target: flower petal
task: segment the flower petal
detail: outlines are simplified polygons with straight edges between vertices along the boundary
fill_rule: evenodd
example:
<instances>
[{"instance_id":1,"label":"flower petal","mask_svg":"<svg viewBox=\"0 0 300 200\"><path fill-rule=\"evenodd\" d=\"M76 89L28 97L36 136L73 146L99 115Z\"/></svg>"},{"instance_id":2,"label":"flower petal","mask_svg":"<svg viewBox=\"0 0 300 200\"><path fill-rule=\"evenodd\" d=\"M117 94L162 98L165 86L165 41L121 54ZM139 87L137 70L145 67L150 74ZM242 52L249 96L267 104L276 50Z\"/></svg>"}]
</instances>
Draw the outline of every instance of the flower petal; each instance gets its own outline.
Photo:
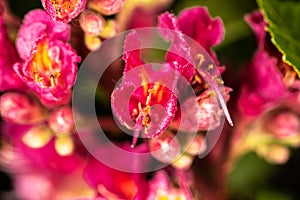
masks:
<instances>
[{"instance_id":1,"label":"flower petal","mask_svg":"<svg viewBox=\"0 0 300 200\"><path fill-rule=\"evenodd\" d=\"M71 93L71 89L75 81L76 74L77 70L77 63L80 62L80 59L70 45L59 40L50 41L47 39L42 41L38 45L37 50L23 63L17 63L14 65L14 69L18 75L30 89L37 93L41 99L42 103L48 106L61 105L65 104L69 102Z\"/></svg>"},{"instance_id":2,"label":"flower petal","mask_svg":"<svg viewBox=\"0 0 300 200\"><path fill-rule=\"evenodd\" d=\"M176 18L171 14L167 12L159 16L158 22L158 26L160 29L161 34L164 39L168 41L172 41L172 43L166 56L166 61L171 63L172 61L173 63L174 69L178 70L183 76L185 76L188 81L189 81L191 77L195 72L194 67L191 62L192 58L190 52L189 47L178 27L178 23ZM164 30L168 29L172 31Z\"/></svg>"},{"instance_id":3,"label":"flower petal","mask_svg":"<svg viewBox=\"0 0 300 200\"><path fill-rule=\"evenodd\" d=\"M206 50L210 50L211 47L220 44L223 39L224 35L224 29L223 24L220 18L212 19L206 7L195 7L193 8L189 8L181 11L178 17L178 25L180 30L185 34L189 36L195 40L203 46Z\"/></svg>"},{"instance_id":4,"label":"flower petal","mask_svg":"<svg viewBox=\"0 0 300 200\"><path fill-rule=\"evenodd\" d=\"M21 58L25 60L29 57L37 42L47 36L48 38L53 39L57 39L65 42L69 39L70 33L70 26L66 24L55 23L45 11L40 9L36 9L29 12L24 18L22 26L20 27L16 41L16 46L18 51Z\"/></svg>"}]
</instances>

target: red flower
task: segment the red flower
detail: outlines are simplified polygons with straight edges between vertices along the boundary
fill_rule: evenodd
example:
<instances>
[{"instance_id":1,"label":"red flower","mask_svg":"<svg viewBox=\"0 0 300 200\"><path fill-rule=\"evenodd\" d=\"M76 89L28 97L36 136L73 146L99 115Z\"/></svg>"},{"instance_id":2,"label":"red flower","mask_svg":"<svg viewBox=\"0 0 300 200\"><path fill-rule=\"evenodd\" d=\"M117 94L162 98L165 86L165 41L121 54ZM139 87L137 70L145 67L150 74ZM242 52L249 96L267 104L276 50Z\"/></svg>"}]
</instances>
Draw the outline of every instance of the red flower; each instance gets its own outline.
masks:
<instances>
[{"instance_id":1,"label":"red flower","mask_svg":"<svg viewBox=\"0 0 300 200\"><path fill-rule=\"evenodd\" d=\"M138 37L136 33L134 32L128 35L125 42L123 58L125 62L124 77L122 83L113 91L111 98L112 108L115 115L121 124L133 130L134 130L134 139L132 145L135 145L138 136L141 131L145 137L153 137L158 135L165 131L175 114L176 110L177 100L174 93L164 85L171 85L164 83L176 82L175 74L173 74L167 70L157 72L153 71L151 65L145 65L140 56ZM164 111L159 108L151 107L157 104L161 105L165 109ZM128 110L129 108L129 116L127 113L126 104L129 100ZM139 75L135 76L137 72Z\"/></svg>"}]
</instances>

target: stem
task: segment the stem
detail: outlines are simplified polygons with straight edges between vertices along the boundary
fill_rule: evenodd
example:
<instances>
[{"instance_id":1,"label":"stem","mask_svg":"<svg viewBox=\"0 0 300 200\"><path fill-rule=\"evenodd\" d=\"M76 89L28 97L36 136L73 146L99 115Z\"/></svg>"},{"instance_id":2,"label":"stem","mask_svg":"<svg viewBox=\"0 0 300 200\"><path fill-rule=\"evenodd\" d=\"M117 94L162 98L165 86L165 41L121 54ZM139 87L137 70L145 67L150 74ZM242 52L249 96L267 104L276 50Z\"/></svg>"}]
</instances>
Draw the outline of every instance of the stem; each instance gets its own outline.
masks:
<instances>
[{"instance_id":1,"label":"stem","mask_svg":"<svg viewBox=\"0 0 300 200\"><path fill-rule=\"evenodd\" d=\"M184 171L180 170L176 170L177 174L177 175L179 178L180 185L185 195L187 200L193 200L193 195L192 195L188 185L187 182L187 181Z\"/></svg>"}]
</instances>

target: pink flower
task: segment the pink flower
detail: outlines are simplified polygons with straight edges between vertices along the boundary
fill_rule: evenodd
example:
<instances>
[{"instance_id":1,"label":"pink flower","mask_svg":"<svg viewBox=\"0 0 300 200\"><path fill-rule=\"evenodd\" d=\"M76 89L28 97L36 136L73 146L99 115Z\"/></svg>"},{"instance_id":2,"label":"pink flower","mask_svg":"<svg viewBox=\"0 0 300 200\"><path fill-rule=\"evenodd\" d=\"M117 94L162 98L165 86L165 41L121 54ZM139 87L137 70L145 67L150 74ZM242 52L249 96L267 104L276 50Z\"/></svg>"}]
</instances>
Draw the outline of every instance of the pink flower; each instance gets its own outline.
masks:
<instances>
[{"instance_id":1,"label":"pink flower","mask_svg":"<svg viewBox=\"0 0 300 200\"><path fill-rule=\"evenodd\" d=\"M278 102L285 98L289 94L283 81L283 77L281 73L278 68L279 60L269 52L266 50L265 43L266 32L265 31L266 22L264 20L262 14L258 11L256 11L250 15L247 15L245 19L249 24L253 30L256 35L258 44L258 49L253 58L246 71L246 80L243 85L241 91L241 95L239 101L239 107L242 112L247 115L255 115L259 114L273 104Z\"/></svg>"},{"instance_id":2,"label":"pink flower","mask_svg":"<svg viewBox=\"0 0 300 200\"><path fill-rule=\"evenodd\" d=\"M84 171L84 177L88 184L97 190L98 194L102 197L109 199L115 199L142 200L146 199L148 192L148 185L146 181L146 174L136 173L128 173L116 170L102 163L94 158L90 158L86 167ZM120 158L119 156L119 162L129 165L133 163L138 163L138 165L146 165L150 163L144 163L140 160L137 162L130 157ZM109 151L106 146L99 149L99 155ZM124 145L121 144L120 148L121 147L125 150L131 149L128 144ZM135 152L139 152L143 151L143 147L138 146ZM111 159L116 159L115 157Z\"/></svg>"},{"instance_id":3,"label":"pink flower","mask_svg":"<svg viewBox=\"0 0 300 200\"><path fill-rule=\"evenodd\" d=\"M175 31L176 34L167 31L161 30L163 36L165 40L171 40L172 42L170 49L171 52L168 52L165 59L169 62L175 62L179 65L174 65L176 70L178 70L187 80L191 82L191 85L196 84L200 85L200 88L204 86L200 84L204 79L213 89L217 97L227 119L230 125L233 125L231 118L228 111L224 97L228 96L228 92L223 91L224 94L221 93L218 83L214 80L213 75L218 74L218 68L214 69L214 70L211 74L206 71L206 69L202 69L193 65L190 61L197 62L197 55L193 55L200 52L193 52L193 49L189 47L193 44L188 44L182 36L179 24L179 18L178 20L172 15L167 12L159 16L159 28L169 29ZM196 7L186 11L191 14L194 12L198 12L204 8ZM202 32L195 32L194 37L195 37ZM187 20L190 18L182 18L182 20ZM205 20L207 16L202 16ZM219 35L215 35L214 37L219 37ZM205 34L209 35L209 31ZM216 58L213 57L216 63ZM208 89L205 87L201 89ZM200 34L198 38L201 38ZM218 45L218 42L214 43ZM186 60L187 57L190 60ZM205 40L201 41L204 42ZM218 39L215 40L218 41Z\"/></svg>"},{"instance_id":4,"label":"pink flower","mask_svg":"<svg viewBox=\"0 0 300 200\"><path fill-rule=\"evenodd\" d=\"M283 82L283 78L280 72L277 68L277 58L269 56L267 52L262 51L258 51L250 64L249 69L247 73L248 82L244 85L240 99L241 109L247 114L257 114L264 110L266 105L268 104L277 102L285 97L287 93L286 88Z\"/></svg>"},{"instance_id":5,"label":"pink flower","mask_svg":"<svg viewBox=\"0 0 300 200\"><path fill-rule=\"evenodd\" d=\"M9 40L7 34L7 30L3 23L2 15L0 15L0 43L2 47L6 47L0 49L0 78L1 76L0 83L0 91L3 91L13 89L23 88L24 86L23 82L22 82L14 71L12 67L14 63L19 61L20 60L18 56L17 52L14 46Z\"/></svg>"},{"instance_id":6,"label":"pink flower","mask_svg":"<svg viewBox=\"0 0 300 200\"><path fill-rule=\"evenodd\" d=\"M59 22L67 23L80 14L83 10L85 6L86 2L86 0L70 0L66 1L60 0L41 0L42 4L45 9L49 14L54 21Z\"/></svg>"},{"instance_id":7,"label":"pink flower","mask_svg":"<svg viewBox=\"0 0 300 200\"><path fill-rule=\"evenodd\" d=\"M171 81L171 82L176 81L175 75L166 70L158 73L151 70L151 66L143 66L143 62L140 57L139 43L137 34L133 32L128 35L125 42L123 60L125 61L124 78L122 82L117 89L114 90L111 97L112 108L115 115L122 125L124 125L134 131L134 139L132 144L134 147L138 135L142 132L145 137L154 137L164 132L175 114L177 101L174 93L160 83ZM151 107L156 104L160 104L166 111L157 111ZM127 114L128 110L124 110L126 107L126 102L130 101L128 106L130 115ZM164 80L164 77L168 77L168 80ZM148 84L142 84L147 80ZM136 76L136 72L141 75ZM132 69L134 73L130 72Z\"/></svg>"},{"instance_id":8,"label":"pink flower","mask_svg":"<svg viewBox=\"0 0 300 200\"><path fill-rule=\"evenodd\" d=\"M25 15L23 22L19 30L18 35L16 41L16 46L19 54L22 59L25 60L29 58L36 47L38 42L44 38L48 38L50 40L60 40L66 43L70 36L70 26L66 24L57 23L53 22L49 15L44 10L38 9L34 9L36 10L32 10Z\"/></svg>"},{"instance_id":9,"label":"pink flower","mask_svg":"<svg viewBox=\"0 0 300 200\"><path fill-rule=\"evenodd\" d=\"M197 56L192 56L191 52L191 48L183 36L179 29L177 19L171 14L167 12L159 16L158 25L160 29L160 33L164 40L172 42L169 50L166 55L166 61L163 65L158 73L152 70L151 65L147 65L141 60L140 53L140 45L137 32L133 32L128 35L125 42L124 49L123 60L125 61L124 76L120 85L113 91L111 98L112 108L116 117L122 125L134 131L134 138L132 144L134 146L141 131L144 136L149 138L158 136L166 130L174 117L177 110L177 100L175 95L172 91L176 90L179 84L179 77L178 72L184 76L189 81L193 84L193 78L196 84L200 83L200 87L204 87L201 83L201 79L205 80L214 90L219 100L214 102L215 108L208 111L212 113L219 109L219 101L230 124L232 124L226 105L223 95L220 90L218 84L209 73L202 69L194 67L194 63ZM155 104L161 105L166 111L162 111L153 109ZM214 123L210 119L209 124ZM169 89L163 85L169 86ZM175 69L172 72L171 68ZM201 88L204 90L208 88ZM128 106L126 103L129 101ZM209 125L206 124L205 128Z\"/></svg>"},{"instance_id":10,"label":"pink flower","mask_svg":"<svg viewBox=\"0 0 300 200\"><path fill-rule=\"evenodd\" d=\"M80 58L76 54L75 50L68 44L66 42L69 36L69 26L64 24L58 24L52 21L45 11L39 10L34 10L26 15L17 37L17 48L21 57L25 61L14 65L14 69L18 75L31 90L38 94L44 104L49 106L53 106L65 104L69 102L71 93L71 89L74 83L77 70L77 62L80 62Z\"/></svg>"}]
</instances>

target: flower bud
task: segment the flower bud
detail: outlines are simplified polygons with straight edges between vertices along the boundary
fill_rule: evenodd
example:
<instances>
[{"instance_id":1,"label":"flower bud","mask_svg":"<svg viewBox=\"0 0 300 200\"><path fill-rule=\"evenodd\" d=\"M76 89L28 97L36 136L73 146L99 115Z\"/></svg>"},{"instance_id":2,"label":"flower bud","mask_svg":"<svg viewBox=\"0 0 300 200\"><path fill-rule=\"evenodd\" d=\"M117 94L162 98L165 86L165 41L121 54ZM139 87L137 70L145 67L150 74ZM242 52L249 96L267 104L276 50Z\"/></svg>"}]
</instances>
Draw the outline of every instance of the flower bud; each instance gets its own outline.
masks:
<instances>
[{"instance_id":1,"label":"flower bud","mask_svg":"<svg viewBox=\"0 0 300 200\"><path fill-rule=\"evenodd\" d=\"M48 124L49 122L49 127L56 133L71 133L74 128L74 121L72 111L70 107L62 107L52 113L49 119Z\"/></svg>"},{"instance_id":2,"label":"flower bud","mask_svg":"<svg viewBox=\"0 0 300 200\"><path fill-rule=\"evenodd\" d=\"M97 36L98 35L101 33L105 26L105 19L99 14L93 11L85 11L81 13L79 21L80 23L81 28L83 29L86 34L91 35Z\"/></svg>"},{"instance_id":3,"label":"flower bud","mask_svg":"<svg viewBox=\"0 0 300 200\"><path fill-rule=\"evenodd\" d=\"M180 145L176 137L170 132L166 132L156 138L151 139L149 143L150 148L152 156L158 160L165 163L170 163L174 161L176 159L180 152Z\"/></svg>"},{"instance_id":4,"label":"flower bud","mask_svg":"<svg viewBox=\"0 0 300 200\"><path fill-rule=\"evenodd\" d=\"M179 170L185 170L189 169L192 164L193 160L193 157L191 155L183 154L179 156L178 157L172 164L173 167Z\"/></svg>"},{"instance_id":5,"label":"flower bud","mask_svg":"<svg viewBox=\"0 0 300 200\"><path fill-rule=\"evenodd\" d=\"M92 35L85 34L84 39L85 46L86 46L88 50L93 51L94 51L100 48L101 44L102 43L100 38L97 36L90 36Z\"/></svg>"},{"instance_id":6,"label":"flower bud","mask_svg":"<svg viewBox=\"0 0 300 200\"><path fill-rule=\"evenodd\" d=\"M279 138L287 137L295 135L299 133L300 131L300 120L299 116L292 112L286 111L288 112L283 112L279 113L272 118L270 120L268 124L267 122L267 130L268 130L275 136Z\"/></svg>"},{"instance_id":7,"label":"flower bud","mask_svg":"<svg viewBox=\"0 0 300 200\"><path fill-rule=\"evenodd\" d=\"M207 145L204 139L204 136L200 135L196 135L192 142L189 145L186 151L184 152L190 155L194 155L192 156L198 155L202 153L206 150L207 146Z\"/></svg>"},{"instance_id":8,"label":"flower bud","mask_svg":"<svg viewBox=\"0 0 300 200\"><path fill-rule=\"evenodd\" d=\"M100 34L101 37L106 39L109 38L110 38L116 35L118 27L117 26L117 22L114 20L108 20L107 19L106 24L104 28Z\"/></svg>"},{"instance_id":9,"label":"flower bud","mask_svg":"<svg viewBox=\"0 0 300 200\"><path fill-rule=\"evenodd\" d=\"M53 136L53 134L49 128L43 125L39 125L41 126L36 126L28 130L22 137L22 141L28 146L32 148L40 148L44 146L50 141Z\"/></svg>"},{"instance_id":10,"label":"flower bud","mask_svg":"<svg viewBox=\"0 0 300 200\"><path fill-rule=\"evenodd\" d=\"M116 14L121 11L125 3L125 0L90 0L88 5L89 5L90 8L99 12L102 14L107 15L111 15Z\"/></svg>"},{"instance_id":11,"label":"flower bud","mask_svg":"<svg viewBox=\"0 0 300 200\"><path fill-rule=\"evenodd\" d=\"M72 154L74 150L74 143L72 137L70 135L62 134L64 135L60 135L55 138L55 149L58 154L62 156L67 156Z\"/></svg>"},{"instance_id":12,"label":"flower bud","mask_svg":"<svg viewBox=\"0 0 300 200\"><path fill-rule=\"evenodd\" d=\"M18 93L14 92L4 93L0 98L0 111L1 115L5 121L18 124L34 124L39 123L45 120L47 116L47 113L46 109L42 107L40 103L38 101L23 94Z\"/></svg>"},{"instance_id":13,"label":"flower bud","mask_svg":"<svg viewBox=\"0 0 300 200\"><path fill-rule=\"evenodd\" d=\"M267 160L269 162L273 164L282 164L286 163L289 158L289 151L287 147L279 145L269 145L267 146L262 146L257 148L256 150L257 154L261 156Z\"/></svg>"}]
</instances>

